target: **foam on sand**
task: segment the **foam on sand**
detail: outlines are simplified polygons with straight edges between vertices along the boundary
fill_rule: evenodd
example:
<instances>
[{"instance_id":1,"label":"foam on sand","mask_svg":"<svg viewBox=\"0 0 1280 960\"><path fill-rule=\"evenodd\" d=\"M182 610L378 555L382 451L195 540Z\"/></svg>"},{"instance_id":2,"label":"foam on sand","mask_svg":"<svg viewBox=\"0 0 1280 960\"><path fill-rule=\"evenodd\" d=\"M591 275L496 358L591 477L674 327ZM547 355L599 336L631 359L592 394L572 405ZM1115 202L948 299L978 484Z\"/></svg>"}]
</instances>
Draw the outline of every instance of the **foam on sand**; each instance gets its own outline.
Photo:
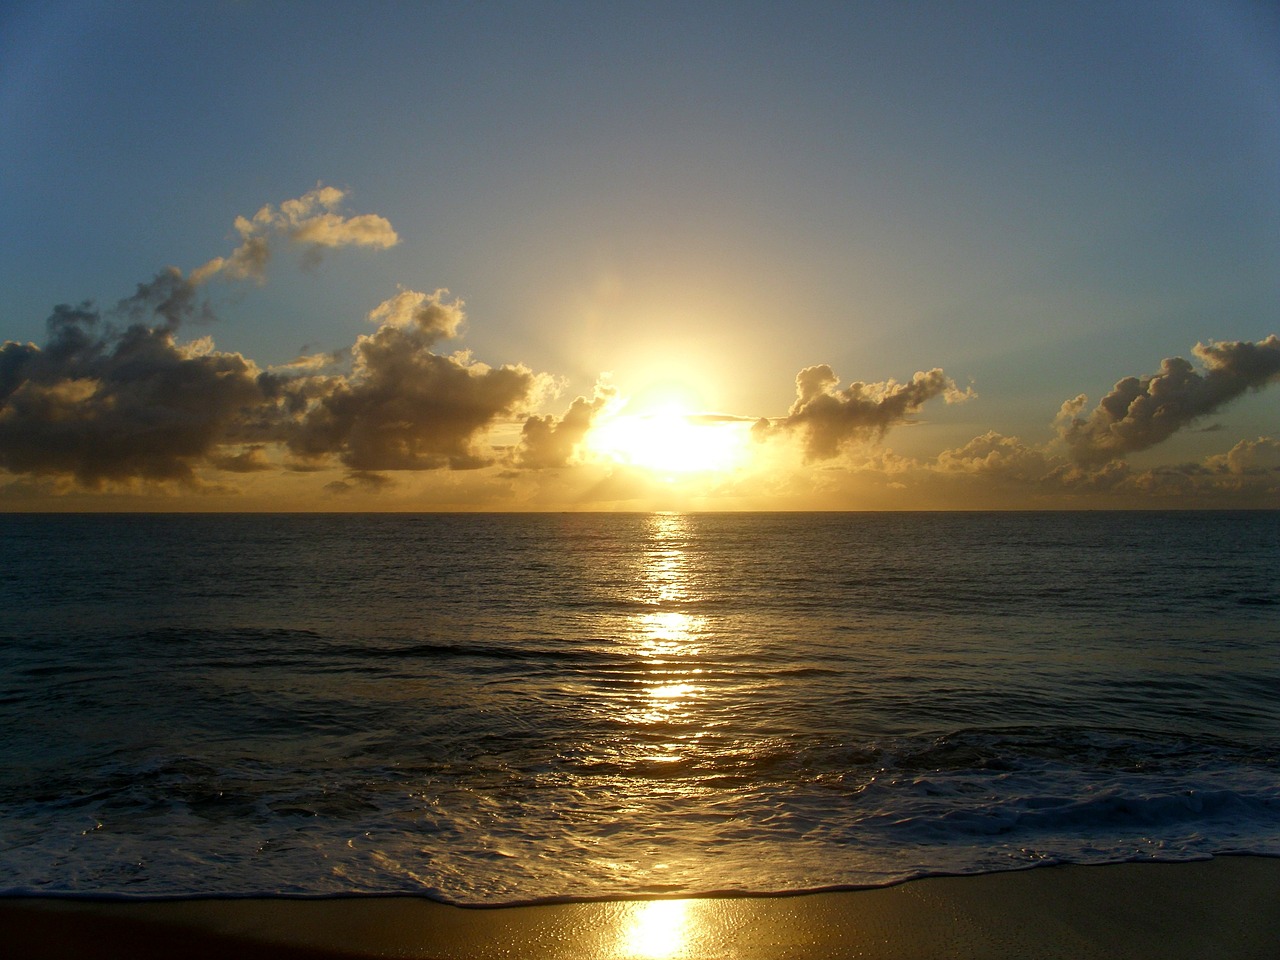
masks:
<instances>
[{"instance_id":1,"label":"foam on sand","mask_svg":"<svg viewBox=\"0 0 1280 960\"><path fill-rule=\"evenodd\" d=\"M1048 957L1272 958L1280 952L1280 858L1220 857L1209 861L1054 867L980 876L931 878L883 888L779 897L713 898L562 903L498 908L462 908L411 897L311 899L260 898L123 901L18 897L0 900L0 919L11 956L33 958L185 957L288 958L387 957L469 960L508 958L598 960L701 958L838 958Z\"/></svg>"}]
</instances>

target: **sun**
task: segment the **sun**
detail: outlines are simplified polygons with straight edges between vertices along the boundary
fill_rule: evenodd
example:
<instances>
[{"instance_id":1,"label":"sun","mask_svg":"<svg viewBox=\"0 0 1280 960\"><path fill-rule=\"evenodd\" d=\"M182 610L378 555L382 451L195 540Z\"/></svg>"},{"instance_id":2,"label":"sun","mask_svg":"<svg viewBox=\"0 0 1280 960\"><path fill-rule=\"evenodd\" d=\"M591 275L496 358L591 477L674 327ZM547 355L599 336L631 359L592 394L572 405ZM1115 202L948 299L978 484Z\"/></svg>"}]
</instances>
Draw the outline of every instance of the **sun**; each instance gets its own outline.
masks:
<instances>
[{"instance_id":1,"label":"sun","mask_svg":"<svg viewBox=\"0 0 1280 960\"><path fill-rule=\"evenodd\" d=\"M642 413L628 413L625 408L593 425L587 440L589 450L601 459L646 469L667 476L728 471L739 465L745 456L745 435L742 423L730 418L691 412L680 400L669 400Z\"/></svg>"}]
</instances>

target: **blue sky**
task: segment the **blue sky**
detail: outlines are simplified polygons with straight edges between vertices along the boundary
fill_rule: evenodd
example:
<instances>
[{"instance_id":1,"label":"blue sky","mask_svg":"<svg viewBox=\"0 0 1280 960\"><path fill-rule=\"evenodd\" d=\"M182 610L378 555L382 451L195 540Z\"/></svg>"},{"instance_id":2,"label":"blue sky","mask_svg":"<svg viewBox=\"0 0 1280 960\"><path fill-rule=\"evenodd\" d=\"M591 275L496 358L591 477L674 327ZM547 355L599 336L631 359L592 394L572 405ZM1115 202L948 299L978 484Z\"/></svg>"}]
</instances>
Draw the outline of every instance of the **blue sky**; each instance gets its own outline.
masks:
<instances>
[{"instance_id":1,"label":"blue sky","mask_svg":"<svg viewBox=\"0 0 1280 960\"><path fill-rule=\"evenodd\" d=\"M1122 378L1158 375L1164 358L1186 357L1204 375L1197 342L1268 343L1280 298L1280 17L1270 3L451 4L11 3L0 17L0 218L0 339L47 348L53 305L93 300L103 314L169 265L190 274L241 244L233 221L328 185L345 193L334 215L384 217L399 240L392 246L309 247L275 238L262 281L222 276L199 289L217 319L183 323L175 344L205 337L264 371L305 354L341 353L348 361L293 405L327 403L377 305L403 291L449 290L466 310L457 338L433 332L416 346L441 356L469 349L472 363L524 366L542 380L462 437L468 461L419 446L418 460L356 455L348 433L323 450L300 446L294 424L253 435L222 422L172 470L89 469L74 457L40 457L38 444L108 445L104 375L78 370L99 392L76 397L93 429L54 441L27 422L0 434L0 478L10 504L250 508L286 489L305 506L443 507L1136 505L1276 502L1280 423L1271 347L1240 390L1215 399L1156 442L1102 443L1109 456L1082 455L1055 422L1062 404L1084 393L1081 421ZM746 454L703 475L656 476L617 439L610 455L584 434L556 462L515 452L528 416L563 418L574 397L597 398L596 425L677 393L691 411L768 421ZM889 415L885 387L855 398L846 384L904 382L939 367L952 385ZM994 432L1021 466L1010 472L944 456ZM822 390L836 402L800 410L796 374L825 363L839 380ZM831 456L816 456L817 417L825 410L845 424ZM220 474L213 461L252 452L259 469ZM422 397L412 417L438 415Z\"/></svg>"}]
</instances>

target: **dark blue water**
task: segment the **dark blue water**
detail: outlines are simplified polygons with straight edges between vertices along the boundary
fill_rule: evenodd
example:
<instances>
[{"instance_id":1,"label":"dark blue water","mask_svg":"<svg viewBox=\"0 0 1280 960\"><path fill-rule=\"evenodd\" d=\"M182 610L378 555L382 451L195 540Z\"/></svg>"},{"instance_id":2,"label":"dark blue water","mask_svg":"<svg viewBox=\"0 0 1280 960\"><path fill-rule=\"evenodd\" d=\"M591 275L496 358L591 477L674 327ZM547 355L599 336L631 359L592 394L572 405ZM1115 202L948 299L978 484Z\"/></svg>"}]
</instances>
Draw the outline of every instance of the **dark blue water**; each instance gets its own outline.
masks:
<instances>
[{"instance_id":1,"label":"dark blue water","mask_svg":"<svg viewBox=\"0 0 1280 960\"><path fill-rule=\"evenodd\" d=\"M915 875L1011 869L1045 862L1196 858L1223 852L1280 853L1280 512L1237 513L158 516L0 517L0 882L7 891L139 894L418 892L460 902L733 890L758 892L883 883Z\"/></svg>"}]
</instances>

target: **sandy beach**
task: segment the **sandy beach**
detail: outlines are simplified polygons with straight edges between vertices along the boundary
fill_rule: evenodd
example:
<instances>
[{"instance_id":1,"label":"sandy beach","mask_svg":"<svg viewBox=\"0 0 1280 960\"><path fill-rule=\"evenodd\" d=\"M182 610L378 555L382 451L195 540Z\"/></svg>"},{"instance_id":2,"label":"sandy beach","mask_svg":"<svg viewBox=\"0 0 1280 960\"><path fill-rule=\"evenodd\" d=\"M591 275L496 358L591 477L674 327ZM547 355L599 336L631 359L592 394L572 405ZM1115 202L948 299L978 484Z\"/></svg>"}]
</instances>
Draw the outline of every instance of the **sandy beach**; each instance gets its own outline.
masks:
<instances>
[{"instance_id":1,"label":"sandy beach","mask_svg":"<svg viewBox=\"0 0 1280 960\"><path fill-rule=\"evenodd\" d=\"M931 878L884 888L794 896L568 903L502 908L456 908L417 898L253 899L194 899L146 902L17 897L0 900L7 955L17 958L291 958L386 957L440 960L681 958L743 960L774 958L1058 958L1272 958L1280 953L1280 858L1221 857L1192 863L1054 867L970 877Z\"/></svg>"}]
</instances>

